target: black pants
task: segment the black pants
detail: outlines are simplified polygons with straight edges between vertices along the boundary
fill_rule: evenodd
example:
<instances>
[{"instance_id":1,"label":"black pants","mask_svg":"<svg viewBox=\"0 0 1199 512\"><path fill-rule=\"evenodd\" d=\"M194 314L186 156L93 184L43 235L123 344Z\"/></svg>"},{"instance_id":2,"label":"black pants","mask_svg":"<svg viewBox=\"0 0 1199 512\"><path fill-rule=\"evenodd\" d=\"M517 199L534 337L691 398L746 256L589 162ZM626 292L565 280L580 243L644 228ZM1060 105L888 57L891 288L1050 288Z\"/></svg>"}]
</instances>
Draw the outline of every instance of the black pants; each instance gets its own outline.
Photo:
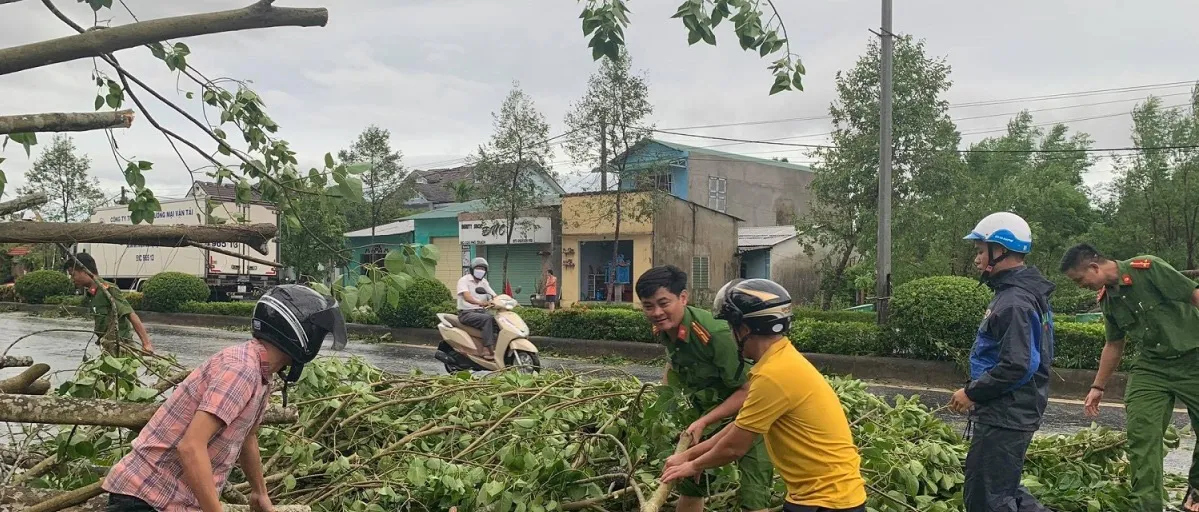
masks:
<instances>
[{"instance_id":1,"label":"black pants","mask_svg":"<svg viewBox=\"0 0 1199 512\"><path fill-rule=\"evenodd\" d=\"M139 498L121 494L110 494L106 512L158 512L155 508Z\"/></svg>"},{"instance_id":2,"label":"black pants","mask_svg":"<svg viewBox=\"0 0 1199 512\"><path fill-rule=\"evenodd\" d=\"M783 512L866 512L865 504L856 507L845 509L832 509L821 507L806 506L789 503L784 503Z\"/></svg>"},{"instance_id":3,"label":"black pants","mask_svg":"<svg viewBox=\"0 0 1199 512\"><path fill-rule=\"evenodd\" d=\"M1034 432L1008 429L974 423L971 444L965 464L964 500L966 512L1051 512L1036 500L1020 482L1026 453Z\"/></svg>"},{"instance_id":4,"label":"black pants","mask_svg":"<svg viewBox=\"0 0 1199 512\"><path fill-rule=\"evenodd\" d=\"M482 333L484 345L489 348L494 349L496 344L496 325L494 317L485 310L460 310L458 316L459 321L463 324L480 330Z\"/></svg>"}]
</instances>

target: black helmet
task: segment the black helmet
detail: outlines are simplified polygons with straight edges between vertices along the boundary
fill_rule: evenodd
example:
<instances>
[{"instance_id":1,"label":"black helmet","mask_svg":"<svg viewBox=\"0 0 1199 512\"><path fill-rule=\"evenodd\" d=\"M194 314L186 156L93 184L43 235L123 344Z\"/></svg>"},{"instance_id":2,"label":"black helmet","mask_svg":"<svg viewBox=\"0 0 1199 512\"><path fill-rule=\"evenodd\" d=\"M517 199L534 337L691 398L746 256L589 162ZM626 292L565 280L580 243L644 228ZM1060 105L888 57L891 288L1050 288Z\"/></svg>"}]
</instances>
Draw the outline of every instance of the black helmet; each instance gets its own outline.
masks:
<instances>
[{"instance_id":1,"label":"black helmet","mask_svg":"<svg viewBox=\"0 0 1199 512\"><path fill-rule=\"evenodd\" d=\"M792 319L792 300L787 291L779 284L767 279L732 280L717 292L712 310L716 318L727 321L734 329L741 324L747 326L752 334L765 335L780 335L788 332Z\"/></svg>"},{"instance_id":2,"label":"black helmet","mask_svg":"<svg viewBox=\"0 0 1199 512\"><path fill-rule=\"evenodd\" d=\"M252 322L253 337L272 344L291 358L293 362L284 380L288 382L297 382L305 364L313 360L320 350L327 335L333 335L333 348L338 351L345 346L347 335L343 316L336 300L322 295L311 288L302 285L286 284L269 289L258 301L255 307Z\"/></svg>"}]
</instances>

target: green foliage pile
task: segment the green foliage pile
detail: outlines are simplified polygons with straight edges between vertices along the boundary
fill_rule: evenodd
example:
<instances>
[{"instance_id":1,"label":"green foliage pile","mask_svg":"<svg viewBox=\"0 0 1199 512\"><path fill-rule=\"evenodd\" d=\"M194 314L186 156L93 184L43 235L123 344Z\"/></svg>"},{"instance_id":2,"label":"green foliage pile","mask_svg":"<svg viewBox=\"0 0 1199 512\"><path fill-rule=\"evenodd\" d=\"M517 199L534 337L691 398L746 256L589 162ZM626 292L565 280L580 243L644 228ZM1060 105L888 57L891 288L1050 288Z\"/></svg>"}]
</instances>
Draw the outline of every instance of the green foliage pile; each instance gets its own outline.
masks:
<instances>
[{"instance_id":1,"label":"green foliage pile","mask_svg":"<svg viewBox=\"0 0 1199 512\"><path fill-rule=\"evenodd\" d=\"M677 435L695 416L672 387L644 385L636 379L597 371L582 374L501 372L477 379L465 373L456 375L389 374L360 360L325 357L310 364L289 396L299 411L298 424L263 428L260 437L269 492L276 504L308 504L320 511L444 511L455 505L461 512L583 510L589 502L613 511L638 511L638 497L652 494L664 460L673 450ZM869 509L884 512L960 512L966 445L955 428L941 420L915 397L887 400L869 393L863 381L829 378L845 409L862 458L862 471L868 482ZM1029 452L1024 482L1048 506L1060 512L1130 509L1124 435L1095 427L1072 435L1036 438ZM96 481L94 466L111 466L129 447L117 429L64 428L41 448L70 461L37 480L38 485L70 489ZM158 400L157 392L138 382L145 372L139 360L107 356L89 361L75 379L58 388L59 395L110 397L139 401ZM718 470L712 509L729 510L738 475L731 467ZM243 478L237 471L231 477L233 489L244 491ZM776 501L782 503L782 482L776 482ZM1166 445L1176 446L1179 438L1172 432ZM1173 477L1170 485L1185 483Z\"/></svg>"},{"instance_id":2,"label":"green foliage pile","mask_svg":"<svg viewBox=\"0 0 1199 512\"><path fill-rule=\"evenodd\" d=\"M162 272L151 277L144 285L142 303L144 308L152 311L167 312L178 312L184 303L206 301L210 295L210 289L202 278L192 275L179 272Z\"/></svg>"},{"instance_id":3,"label":"green foliage pile","mask_svg":"<svg viewBox=\"0 0 1199 512\"><path fill-rule=\"evenodd\" d=\"M15 280L14 287L16 292L25 302L33 304L42 304L48 296L67 295L73 291L74 286L70 278L64 272L55 270L38 270L23 275Z\"/></svg>"}]
</instances>

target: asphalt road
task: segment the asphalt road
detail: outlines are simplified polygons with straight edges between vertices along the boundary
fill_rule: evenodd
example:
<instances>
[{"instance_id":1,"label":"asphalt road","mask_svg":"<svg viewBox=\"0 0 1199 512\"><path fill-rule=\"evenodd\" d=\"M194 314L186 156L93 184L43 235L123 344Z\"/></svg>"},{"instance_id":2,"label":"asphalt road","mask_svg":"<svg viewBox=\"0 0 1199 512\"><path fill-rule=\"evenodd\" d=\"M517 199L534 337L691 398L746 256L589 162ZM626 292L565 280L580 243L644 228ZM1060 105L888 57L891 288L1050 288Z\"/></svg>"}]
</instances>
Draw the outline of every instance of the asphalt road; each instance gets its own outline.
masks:
<instances>
[{"instance_id":1,"label":"asphalt road","mask_svg":"<svg viewBox=\"0 0 1199 512\"><path fill-rule=\"evenodd\" d=\"M48 363L52 369L51 378L55 385L68 378L83 359L85 349L94 355L99 349L90 340L89 324L80 319L35 317L25 313L0 313L0 347L7 347L19 338L35 332L9 348L8 355L33 357L34 361ZM246 340L249 333L229 330L147 324L156 351L174 353L183 364L195 365L222 348ZM427 373L444 373L442 364L434 359L431 347L398 343L380 344L351 340L343 352L327 351L327 357L360 356L372 364L390 372L407 372L415 368ZM1116 429L1124 429L1124 408L1117 403L1103 406L1099 418L1084 417L1081 400L1050 400L1042 429L1042 433L1070 433L1094 423ZM572 359L542 357L543 368L582 371L605 368L614 373L626 373L645 381L658 381L662 375L662 368L635 364L611 366ZM919 395L922 402L936 409L948 402L953 390L936 389L875 384L869 387L871 392L886 397ZM1183 447L1167 455L1167 467L1172 471L1185 472L1189 466L1194 437L1188 435L1184 440ZM963 428L964 423L961 416L946 412L940 415L942 419ZM1173 422L1181 428L1190 424L1185 411L1177 410ZM21 369L0 369L0 378L11 376Z\"/></svg>"}]
</instances>

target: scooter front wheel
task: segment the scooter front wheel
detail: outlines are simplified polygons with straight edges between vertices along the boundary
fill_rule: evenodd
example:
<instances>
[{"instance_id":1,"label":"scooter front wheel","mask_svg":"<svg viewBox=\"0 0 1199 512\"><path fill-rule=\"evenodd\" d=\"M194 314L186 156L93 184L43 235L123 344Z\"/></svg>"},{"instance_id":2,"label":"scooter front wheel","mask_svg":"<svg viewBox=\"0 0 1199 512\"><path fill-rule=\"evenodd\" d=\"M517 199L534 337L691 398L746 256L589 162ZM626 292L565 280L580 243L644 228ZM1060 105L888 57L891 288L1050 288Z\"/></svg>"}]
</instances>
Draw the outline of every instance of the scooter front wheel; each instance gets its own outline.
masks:
<instances>
[{"instance_id":1,"label":"scooter front wheel","mask_svg":"<svg viewBox=\"0 0 1199 512\"><path fill-rule=\"evenodd\" d=\"M521 371L533 373L538 373L541 369L541 365L538 354L522 350L514 350L510 366L516 367Z\"/></svg>"}]
</instances>

